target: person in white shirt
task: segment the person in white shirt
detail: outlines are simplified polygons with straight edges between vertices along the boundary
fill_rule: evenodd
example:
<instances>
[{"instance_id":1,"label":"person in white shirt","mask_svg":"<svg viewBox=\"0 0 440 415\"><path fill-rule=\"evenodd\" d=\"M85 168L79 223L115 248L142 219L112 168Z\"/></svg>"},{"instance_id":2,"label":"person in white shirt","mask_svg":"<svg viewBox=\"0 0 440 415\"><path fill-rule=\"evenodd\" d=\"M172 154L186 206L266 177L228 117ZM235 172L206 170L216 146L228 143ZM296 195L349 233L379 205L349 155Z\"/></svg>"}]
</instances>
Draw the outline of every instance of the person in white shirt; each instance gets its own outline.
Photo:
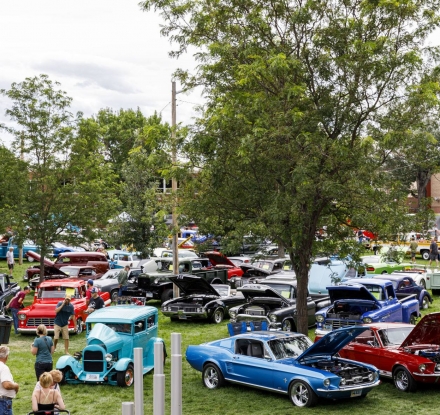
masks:
<instances>
[{"instance_id":1,"label":"person in white shirt","mask_svg":"<svg viewBox=\"0 0 440 415\"><path fill-rule=\"evenodd\" d=\"M15 397L19 390L19 386L18 383L14 382L12 375L9 368L6 364L9 354L9 347L5 346L0 346L0 413L6 415L13 415L12 406L12 401Z\"/></svg>"},{"instance_id":2,"label":"person in white shirt","mask_svg":"<svg viewBox=\"0 0 440 415\"><path fill-rule=\"evenodd\" d=\"M13 275L13 270L15 262L13 248L11 246L6 254L6 259L9 271L9 274L11 278Z\"/></svg>"}]
</instances>

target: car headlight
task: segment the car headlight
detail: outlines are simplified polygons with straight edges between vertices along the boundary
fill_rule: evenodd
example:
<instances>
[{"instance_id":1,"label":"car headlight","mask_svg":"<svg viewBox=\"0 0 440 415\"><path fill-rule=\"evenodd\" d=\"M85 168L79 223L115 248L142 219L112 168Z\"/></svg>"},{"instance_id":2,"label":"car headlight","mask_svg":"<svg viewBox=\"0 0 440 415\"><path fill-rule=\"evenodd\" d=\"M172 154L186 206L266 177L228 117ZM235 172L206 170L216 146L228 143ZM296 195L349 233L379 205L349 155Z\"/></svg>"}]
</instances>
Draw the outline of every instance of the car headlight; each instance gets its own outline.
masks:
<instances>
[{"instance_id":1,"label":"car headlight","mask_svg":"<svg viewBox=\"0 0 440 415\"><path fill-rule=\"evenodd\" d=\"M26 315L24 314L18 314L18 319L21 320L25 320L26 319Z\"/></svg>"},{"instance_id":2,"label":"car headlight","mask_svg":"<svg viewBox=\"0 0 440 415\"><path fill-rule=\"evenodd\" d=\"M375 376L374 375L373 373L369 373L368 377L369 381L373 381Z\"/></svg>"},{"instance_id":3,"label":"car headlight","mask_svg":"<svg viewBox=\"0 0 440 415\"><path fill-rule=\"evenodd\" d=\"M316 321L319 322L323 322L324 320L324 316L320 315L317 315L316 317Z\"/></svg>"},{"instance_id":4,"label":"car headlight","mask_svg":"<svg viewBox=\"0 0 440 415\"><path fill-rule=\"evenodd\" d=\"M325 379L323 383L324 385L324 387L329 387L330 385L330 379L326 378L328 379Z\"/></svg>"},{"instance_id":5,"label":"car headlight","mask_svg":"<svg viewBox=\"0 0 440 415\"><path fill-rule=\"evenodd\" d=\"M435 366L435 371L440 371L440 363L437 363Z\"/></svg>"},{"instance_id":6,"label":"car headlight","mask_svg":"<svg viewBox=\"0 0 440 415\"><path fill-rule=\"evenodd\" d=\"M341 378L341 380L340 385L344 386L346 383L346 379L345 378Z\"/></svg>"},{"instance_id":7,"label":"car headlight","mask_svg":"<svg viewBox=\"0 0 440 415\"><path fill-rule=\"evenodd\" d=\"M105 355L105 359L107 362L111 362L113 358L113 356L109 353Z\"/></svg>"},{"instance_id":8,"label":"car headlight","mask_svg":"<svg viewBox=\"0 0 440 415\"><path fill-rule=\"evenodd\" d=\"M426 369L426 365L424 364L420 364L419 366L419 370L420 372L424 372Z\"/></svg>"},{"instance_id":9,"label":"car headlight","mask_svg":"<svg viewBox=\"0 0 440 415\"><path fill-rule=\"evenodd\" d=\"M278 319L277 316L278 315L272 314L268 316L270 317L269 318L271 322L277 322Z\"/></svg>"},{"instance_id":10,"label":"car headlight","mask_svg":"<svg viewBox=\"0 0 440 415\"><path fill-rule=\"evenodd\" d=\"M236 312L234 311L229 311L230 318L234 318L234 320L236 316Z\"/></svg>"},{"instance_id":11,"label":"car headlight","mask_svg":"<svg viewBox=\"0 0 440 415\"><path fill-rule=\"evenodd\" d=\"M373 322L373 320L371 318L367 317L365 318L363 318L363 323L368 324Z\"/></svg>"}]
</instances>

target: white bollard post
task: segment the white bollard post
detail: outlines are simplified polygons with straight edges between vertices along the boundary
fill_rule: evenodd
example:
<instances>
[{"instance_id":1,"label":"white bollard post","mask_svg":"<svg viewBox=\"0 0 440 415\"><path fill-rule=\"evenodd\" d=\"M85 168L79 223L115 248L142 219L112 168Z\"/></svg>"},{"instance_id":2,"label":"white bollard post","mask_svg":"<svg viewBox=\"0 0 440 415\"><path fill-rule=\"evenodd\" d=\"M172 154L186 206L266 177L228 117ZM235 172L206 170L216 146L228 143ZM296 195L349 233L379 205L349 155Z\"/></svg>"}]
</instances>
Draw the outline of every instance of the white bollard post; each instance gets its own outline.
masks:
<instances>
[{"instance_id":1,"label":"white bollard post","mask_svg":"<svg viewBox=\"0 0 440 415\"><path fill-rule=\"evenodd\" d=\"M134 415L134 403L132 402L122 402L122 415Z\"/></svg>"},{"instance_id":2,"label":"white bollard post","mask_svg":"<svg viewBox=\"0 0 440 415\"><path fill-rule=\"evenodd\" d=\"M135 415L144 415L143 400L143 348L134 348L134 393Z\"/></svg>"},{"instance_id":3,"label":"white bollard post","mask_svg":"<svg viewBox=\"0 0 440 415\"><path fill-rule=\"evenodd\" d=\"M182 366L181 343L181 333L171 333L171 415L182 415Z\"/></svg>"},{"instance_id":4,"label":"white bollard post","mask_svg":"<svg viewBox=\"0 0 440 415\"><path fill-rule=\"evenodd\" d=\"M163 344L160 342L156 342L154 345L154 364L153 387L153 415L165 415L165 376L163 373L163 358L164 360L163 351Z\"/></svg>"}]
</instances>

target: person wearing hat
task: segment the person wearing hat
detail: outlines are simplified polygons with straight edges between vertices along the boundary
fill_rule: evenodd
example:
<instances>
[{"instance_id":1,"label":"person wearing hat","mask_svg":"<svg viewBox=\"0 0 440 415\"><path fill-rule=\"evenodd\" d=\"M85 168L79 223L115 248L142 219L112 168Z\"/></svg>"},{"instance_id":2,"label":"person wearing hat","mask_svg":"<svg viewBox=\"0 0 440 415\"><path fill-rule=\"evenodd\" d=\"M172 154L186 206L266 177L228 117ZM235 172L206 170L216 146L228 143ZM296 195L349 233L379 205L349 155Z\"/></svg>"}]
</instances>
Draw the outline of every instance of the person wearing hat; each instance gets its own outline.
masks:
<instances>
[{"instance_id":1,"label":"person wearing hat","mask_svg":"<svg viewBox=\"0 0 440 415\"><path fill-rule=\"evenodd\" d=\"M6 309L10 309L12 314L15 333L15 334L19 334L18 329L19 323L18 316L18 312L24 307L23 302L24 299L26 295L30 293L30 288L29 286L25 286L22 291L20 291L11 299L6 307Z\"/></svg>"},{"instance_id":2,"label":"person wearing hat","mask_svg":"<svg viewBox=\"0 0 440 415\"><path fill-rule=\"evenodd\" d=\"M66 294L64 301L58 302L58 303L55 309L56 316L54 322L54 352L56 349L57 345L60 334L60 332L64 341L65 354L70 354L68 350L69 346L69 336L68 325L71 315L75 328L77 324L73 305L71 303L71 295Z\"/></svg>"},{"instance_id":3,"label":"person wearing hat","mask_svg":"<svg viewBox=\"0 0 440 415\"><path fill-rule=\"evenodd\" d=\"M94 286L91 290L91 293L92 297L89 304L88 308L86 311L88 314L93 312L94 311L105 307L104 301L103 300L99 295L98 288Z\"/></svg>"},{"instance_id":4,"label":"person wearing hat","mask_svg":"<svg viewBox=\"0 0 440 415\"><path fill-rule=\"evenodd\" d=\"M90 302L92 296L91 295L91 291L93 287L93 283L94 284L92 279L89 279L87 282L86 300L86 305L88 306Z\"/></svg>"}]
</instances>

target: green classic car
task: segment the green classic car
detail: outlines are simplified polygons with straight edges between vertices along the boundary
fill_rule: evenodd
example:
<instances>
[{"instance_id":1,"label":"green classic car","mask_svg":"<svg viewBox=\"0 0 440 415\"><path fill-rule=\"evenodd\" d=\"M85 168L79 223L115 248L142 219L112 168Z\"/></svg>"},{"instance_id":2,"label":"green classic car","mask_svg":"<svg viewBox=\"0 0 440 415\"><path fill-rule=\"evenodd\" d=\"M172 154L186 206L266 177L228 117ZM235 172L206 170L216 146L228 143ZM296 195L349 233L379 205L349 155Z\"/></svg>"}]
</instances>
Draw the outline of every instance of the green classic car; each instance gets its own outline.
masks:
<instances>
[{"instance_id":1,"label":"green classic car","mask_svg":"<svg viewBox=\"0 0 440 415\"><path fill-rule=\"evenodd\" d=\"M389 274L395 271L407 270L411 268L411 264L402 262L400 263L395 260L378 255L372 255L370 256L365 256L361 257L363 265L362 264L359 270L359 274L365 274L363 275L372 274Z\"/></svg>"}]
</instances>

